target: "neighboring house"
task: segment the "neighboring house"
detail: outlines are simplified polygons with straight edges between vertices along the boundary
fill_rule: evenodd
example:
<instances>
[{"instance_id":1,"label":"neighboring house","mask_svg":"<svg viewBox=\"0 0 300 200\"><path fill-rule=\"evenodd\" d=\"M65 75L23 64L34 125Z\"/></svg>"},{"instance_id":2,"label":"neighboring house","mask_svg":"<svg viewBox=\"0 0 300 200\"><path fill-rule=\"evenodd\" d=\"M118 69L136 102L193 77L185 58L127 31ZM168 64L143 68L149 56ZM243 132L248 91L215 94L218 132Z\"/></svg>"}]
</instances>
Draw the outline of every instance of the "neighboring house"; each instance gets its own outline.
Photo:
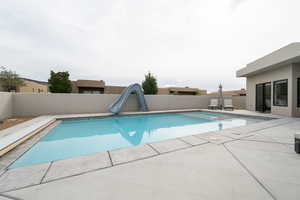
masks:
<instances>
[{"instance_id":1,"label":"neighboring house","mask_svg":"<svg viewBox=\"0 0 300 200\"><path fill-rule=\"evenodd\" d=\"M223 95L226 96L246 96L246 89L243 88L239 90L228 90L222 91ZM219 94L219 92L212 92L207 94L209 96L218 96Z\"/></svg>"},{"instance_id":2,"label":"neighboring house","mask_svg":"<svg viewBox=\"0 0 300 200\"><path fill-rule=\"evenodd\" d=\"M206 95L208 91L200 89L196 88L182 87L170 87L166 88L158 88L158 95Z\"/></svg>"},{"instance_id":3,"label":"neighboring house","mask_svg":"<svg viewBox=\"0 0 300 200\"><path fill-rule=\"evenodd\" d=\"M81 93L98 94L103 94L104 92L105 86L105 82L102 80L99 81L95 80L79 80L75 81L72 81L72 93Z\"/></svg>"},{"instance_id":4,"label":"neighboring house","mask_svg":"<svg viewBox=\"0 0 300 200\"><path fill-rule=\"evenodd\" d=\"M25 78L21 78L24 80L24 86L19 87L17 90L17 92L26 93L47 93L48 91L48 83L43 81L39 81Z\"/></svg>"},{"instance_id":5,"label":"neighboring house","mask_svg":"<svg viewBox=\"0 0 300 200\"><path fill-rule=\"evenodd\" d=\"M283 115L287 116L300 117L300 47L300 43L293 43L286 46L249 64L245 67L237 71L237 77L247 77L247 109L252 111L269 112L273 114Z\"/></svg>"},{"instance_id":6,"label":"neighboring house","mask_svg":"<svg viewBox=\"0 0 300 200\"><path fill-rule=\"evenodd\" d=\"M24 78L22 78L24 82L24 85L17 88L18 89L14 92L27 93L47 93L48 91L48 83L46 82L40 81ZM3 91L3 89L0 85L0 91Z\"/></svg>"},{"instance_id":7,"label":"neighboring house","mask_svg":"<svg viewBox=\"0 0 300 200\"><path fill-rule=\"evenodd\" d=\"M122 92L126 87L122 86L105 86L105 92L103 93L108 94L121 94Z\"/></svg>"},{"instance_id":8,"label":"neighboring house","mask_svg":"<svg viewBox=\"0 0 300 200\"><path fill-rule=\"evenodd\" d=\"M79 93L100 94L119 94L127 87L123 86L113 86L105 85L105 82L102 80L99 81L95 80L79 80L75 81L72 81L72 93ZM201 90L197 88L189 88L171 87L169 88L158 88L158 94L161 95L206 95L206 90Z\"/></svg>"},{"instance_id":9,"label":"neighboring house","mask_svg":"<svg viewBox=\"0 0 300 200\"><path fill-rule=\"evenodd\" d=\"M72 81L72 93L76 93L95 94L119 94L127 87L117 86L106 86L104 81L103 80L97 81L99 80L78 80L76 81Z\"/></svg>"}]
</instances>

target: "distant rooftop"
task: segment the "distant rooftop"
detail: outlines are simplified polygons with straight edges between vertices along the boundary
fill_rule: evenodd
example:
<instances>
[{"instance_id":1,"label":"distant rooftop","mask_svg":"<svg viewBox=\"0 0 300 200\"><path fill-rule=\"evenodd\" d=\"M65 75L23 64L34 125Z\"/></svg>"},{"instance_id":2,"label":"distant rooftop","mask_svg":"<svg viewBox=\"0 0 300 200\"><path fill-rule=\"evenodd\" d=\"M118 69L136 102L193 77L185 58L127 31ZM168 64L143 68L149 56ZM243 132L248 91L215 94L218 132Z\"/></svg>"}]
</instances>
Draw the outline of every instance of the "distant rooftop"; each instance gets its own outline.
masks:
<instances>
[{"instance_id":1,"label":"distant rooftop","mask_svg":"<svg viewBox=\"0 0 300 200\"><path fill-rule=\"evenodd\" d=\"M40 81L26 78L21 78L24 80L25 80L37 83L44 85L48 85L48 82L44 81Z\"/></svg>"},{"instance_id":2,"label":"distant rooftop","mask_svg":"<svg viewBox=\"0 0 300 200\"><path fill-rule=\"evenodd\" d=\"M169 87L168 89L171 91L177 91L192 92L196 92L200 90L201 89L196 88L182 87Z\"/></svg>"},{"instance_id":3,"label":"distant rooftop","mask_svg":"<svg viewBox=\"0 0 300 200\"><path fill-rule=\"evenodd\" d=\"M101 87L101 88L105 87L105 82L103 80L97 81L99 80L76 80L78 81L73 81L76 85L78 87Z\"/></svg>"},{"instance_id":4,"label":"distant rooftop","mask_svg":"<svg viewBox=\"0 0 300 200\"><path fill-rule=\"evenodd\" d=\"M298 42L296 43L292 43L273 52L255 61L250 63L245 67L237 71L237 77L245 77L253 75L280 67L287 64L296 63L300 62L300 43Z\"/></svg>"},{"instance_id":5,"label":"distant rooftop","mask_svg":"<svg viewBox=\"0 0 300 200\"><path fill-rule=\"evenodd\" d=\"M226 90L222 92L224 96L246 96L246 92L247 93L246 89L243 88L239 90ZM209 96L218 96L219 94L219 92L212 92L210 93L206 94Z\"/></svg>"}]
</instances>

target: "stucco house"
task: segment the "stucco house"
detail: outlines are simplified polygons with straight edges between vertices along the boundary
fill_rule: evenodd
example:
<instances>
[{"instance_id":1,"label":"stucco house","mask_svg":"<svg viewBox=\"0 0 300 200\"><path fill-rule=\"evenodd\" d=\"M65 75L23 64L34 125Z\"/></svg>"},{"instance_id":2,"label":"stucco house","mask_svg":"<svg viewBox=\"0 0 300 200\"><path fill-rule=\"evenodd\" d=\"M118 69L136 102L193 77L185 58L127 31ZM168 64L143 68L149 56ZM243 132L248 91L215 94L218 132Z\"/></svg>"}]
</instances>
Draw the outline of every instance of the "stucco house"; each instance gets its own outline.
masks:
<instances>
[{"instance_id":1,"label":"stucco house","mask_svg":"<svg viewBox=\"0 0 300 200\"><path fill-rule=\"evenodd\" d=\"M101 80L78 80L76 81L72 81L72 93L77 93L96 94L121 94L121 92L127 87L121 86L109 86L105 84L105 81Z\"/></svg>"},{"instance_id":2,"label":"stucco house","mask_svg":"<svg viewBox=\"0 0 300 200\"><path fill-rule=\"evenodd\" d=\"M33 80L33 79L22 78L24 81L24 85L18 88L17 91L17 92L26 93L26 92L31 93L47 93L48 91L48 83L44 81Z\"/></svg>"},{"instance_id":3,"label":"stucco house","mask_svg":"<svg viewBox=\"0 0 300 200\"><path fill-rule=\"evenodd\" d=\"M25 84L15 89L14 92L27 93L47 93L48 91L48 84L47 82L35 80L26 78L22 78ZM5 91L5 90L0 84L0 91Z\"/></svg>"},{"instance_id":4,"label":"stucco house","mask_svg":"<svg viewBox=\"0 0 300 200\"><path fill-rule=\"evenodd\" d=\"M247 66L237 71L237 77L246 77L247 81L247 109L252 111L267 112L274 114L296 117L300 117L300 43L292 43L265 56L251 63L247 64Z\"/></svg>"},{"instance_id":5,"label":"stucco house","mask_svg":"<svg viewBox=\"0 0 300 200\"><path fill-rule=\"evenodd\" d=\"M222 92L224 96L246 96L246 89L242 88L239 90L225 90ZM219 95L219 91L215 91L217 92L211 92L206 95L210 96L217 96Z\"/></svg>"},{"instance_id":6,"label":"stucco house","mask_svg":"<svg viewBox=\"0 0 300 200\"><path fill-rule=\"evenodd\" d=\"M207 90L197 88L183 87L169 87L165 88L158 88L158 95L205 95L207 94Z\"/></svg>"},{"instance_id":7,"label":"stucco house","mask_svg":"<svg viewBox=\"0 0 300 200\"><path fill-rule=\"evenodd\" d=\"M79 80L75 81L72 81L72 93L78 93L99 94L121 94L122 92L126 87L124 86L115 86L107 85L106 86L105 81L101 80L100 81L96 80ZM158 95L206 95L207 91L202 89L185 87L169 87L167 88L158 88Z\"/></svg>"}]
</instances>

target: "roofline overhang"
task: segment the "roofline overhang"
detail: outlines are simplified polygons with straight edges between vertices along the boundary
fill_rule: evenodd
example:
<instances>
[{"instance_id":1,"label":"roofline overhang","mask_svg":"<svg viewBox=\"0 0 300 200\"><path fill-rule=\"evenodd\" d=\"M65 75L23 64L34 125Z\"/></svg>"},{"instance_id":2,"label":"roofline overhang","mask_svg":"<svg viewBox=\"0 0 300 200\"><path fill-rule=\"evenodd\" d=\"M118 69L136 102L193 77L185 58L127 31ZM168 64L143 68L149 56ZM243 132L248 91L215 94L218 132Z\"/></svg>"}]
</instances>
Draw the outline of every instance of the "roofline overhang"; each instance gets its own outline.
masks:
<instances>
[{"instance_id":1,"label":"roofline overhang","mask_svg":"<svg viewBox=\"0 0 300 200\"><path fill-rule=\"evenodd\" d=\"M293 43L288 45L261 58L251 63L250 63L245 67L237 71L236 74L237 77L246 77L258 74L267 71L276 69L280 67L295 63L300 63L300 43Z\"/></svg>"}]
</instances>

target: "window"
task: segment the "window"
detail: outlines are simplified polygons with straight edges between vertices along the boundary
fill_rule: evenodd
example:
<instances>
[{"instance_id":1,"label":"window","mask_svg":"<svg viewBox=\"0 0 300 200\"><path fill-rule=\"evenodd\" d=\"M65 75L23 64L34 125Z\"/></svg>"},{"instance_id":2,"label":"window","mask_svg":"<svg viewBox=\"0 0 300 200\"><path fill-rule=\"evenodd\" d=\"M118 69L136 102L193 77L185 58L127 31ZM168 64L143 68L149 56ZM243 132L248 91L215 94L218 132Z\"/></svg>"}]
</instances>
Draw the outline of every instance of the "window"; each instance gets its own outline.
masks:
<instances>
[{"instance_id":1,"label":"window","mask_svg":"<svg viewBox=\"0 0 300 200\"><path fill-rule=\"evenodd\" d=\"M298 78L297 81L297 101L298 103L297 104L299 108L300 106L300 78Z\"/></svg>"},{"instance_id":2,"label":"window","mask_svg":"<svg viewBox=\"0 0 300 200\"><path fill-rule=\"evenodd\" d=\"M103 94L104 92L104 88L100 88L86 87L80 87L79 88L78 87L79 93L90 94Z\"/></svg>"},{"instance_id":3,"label":"window","mask_svg":"<svg viewBox=\"0 0 300 200\"><path fill-rule=\"evenodd\" d=\"M101 94L101 91L97 90L82 90L81 93L88 94Z\"/></svg>"},{"instance_id":4,"label":"window","mask_svg":"<svg viewBox=\"0 0 300 200\"><path fill-rule=\"evenodd\" d=\"M273 105L276 106L288 106L288 81L287 79L285 80L274 81L273 86Z\"/></svg>"}]
</instances>

